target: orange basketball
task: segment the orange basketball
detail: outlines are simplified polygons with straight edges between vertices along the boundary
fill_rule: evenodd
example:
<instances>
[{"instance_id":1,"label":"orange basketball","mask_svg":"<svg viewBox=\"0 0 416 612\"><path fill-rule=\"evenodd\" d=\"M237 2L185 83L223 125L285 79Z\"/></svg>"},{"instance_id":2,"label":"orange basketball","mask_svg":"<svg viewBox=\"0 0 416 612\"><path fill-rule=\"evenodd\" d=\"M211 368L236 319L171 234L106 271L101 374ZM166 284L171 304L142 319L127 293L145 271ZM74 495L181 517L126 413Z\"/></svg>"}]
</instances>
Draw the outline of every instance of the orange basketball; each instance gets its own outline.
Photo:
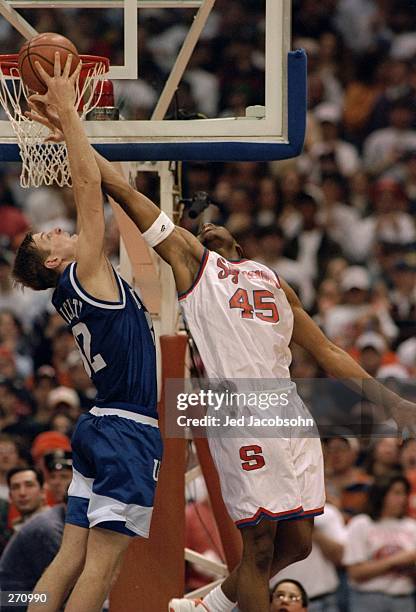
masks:
<instances>
[{"instance_id":1,"label":"orange basketball","mask_svg":"<svg viewBox=\"0 0 416 612\"><path fill-rule=\"evenodd\" d=\"M37 60L49 75L53 76L55 53L59 51L61 59L61 67L64 68L68 53L73 55L71 70L71 75L80 61L77 49L71 41L62 35L54 33L42 33L31 39L23 45L19 52L18 63L19 72L24 83L31 91L42 94L46 93L47 89L36 68L35 63Z\"/></svg>"}]
</instances>

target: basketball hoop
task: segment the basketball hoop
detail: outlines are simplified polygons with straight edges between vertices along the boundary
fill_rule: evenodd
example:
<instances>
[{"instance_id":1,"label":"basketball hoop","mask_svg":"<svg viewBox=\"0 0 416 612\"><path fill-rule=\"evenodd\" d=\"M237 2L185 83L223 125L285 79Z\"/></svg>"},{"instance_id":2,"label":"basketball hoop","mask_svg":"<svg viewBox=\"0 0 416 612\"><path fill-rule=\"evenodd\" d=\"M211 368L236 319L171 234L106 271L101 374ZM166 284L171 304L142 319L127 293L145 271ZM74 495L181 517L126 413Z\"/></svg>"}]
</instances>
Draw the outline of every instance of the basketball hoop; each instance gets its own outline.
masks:
<instances>
[{"instance_id":1,"label":"basketball hoop","mask_svg":"<svg viewBox=\"0 0 416 612\"><path fill-rule=\"evenodd\" d=\"M27 101L32 92L25 86L20 77L17 54L0 55L0 102L10 121L19 146L22 163L22 170L20 178L20 185L24 188L56 184L61 187L72 185L66 143L44 143L50 131L41 124L25 116L25 111L29 109ZM87 113L98 105L103 91L103 81L101 77L109 71L109 60L104 57L88 55L80 55L82 67L77 83L76 107L83 120Z\"/></svg>"}]
</instances>

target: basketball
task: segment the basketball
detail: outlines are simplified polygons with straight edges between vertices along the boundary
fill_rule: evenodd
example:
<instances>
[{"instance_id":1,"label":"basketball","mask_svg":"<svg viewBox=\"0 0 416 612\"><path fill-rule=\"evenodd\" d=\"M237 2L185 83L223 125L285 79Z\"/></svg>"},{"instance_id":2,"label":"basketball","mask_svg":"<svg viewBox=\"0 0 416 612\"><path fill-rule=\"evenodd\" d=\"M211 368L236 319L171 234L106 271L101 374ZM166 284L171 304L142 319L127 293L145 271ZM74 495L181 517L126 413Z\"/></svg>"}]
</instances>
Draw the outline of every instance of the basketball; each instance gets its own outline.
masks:
<instances>
[{"instance_id":1,"label":"basketball","mask_svg":"<svg viewBox=\"0 0 416 612\"><path fill-rule=\"evenodd\" d=\"M80 60L76 47L70 40L60 34L52 33L42 33L27 41L19 51L18 64L20 75L25 85L33 92L41 94L46 93L47 88L36 69L35 62L38 61L49 75L53 76L55 55L57 51L60 53L61 61L61 67L64 67L68 54L73 54L73 59L71 69L71 74L74 72Z\"/></svg>"}]
</instances>

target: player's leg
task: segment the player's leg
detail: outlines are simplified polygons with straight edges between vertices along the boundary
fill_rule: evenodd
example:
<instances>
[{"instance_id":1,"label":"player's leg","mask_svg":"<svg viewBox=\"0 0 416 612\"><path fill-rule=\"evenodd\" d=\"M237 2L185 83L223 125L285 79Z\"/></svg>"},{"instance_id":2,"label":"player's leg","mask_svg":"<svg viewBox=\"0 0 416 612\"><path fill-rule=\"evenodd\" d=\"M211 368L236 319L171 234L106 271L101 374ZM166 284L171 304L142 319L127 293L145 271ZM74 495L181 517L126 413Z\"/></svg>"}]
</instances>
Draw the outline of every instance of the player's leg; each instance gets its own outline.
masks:
<instances>
[{"instance_id":1,"label":"player's leg","mask_svg":"<svg viewBox=\"0 0 416 612\"><path fill-rule=\"evenodd\" d=\"M288 521L280 521L277 530L274 549L274 554L271 569L271 577L291 564L302 560L309 556L312 546L312 535L314 520L313 518L305 518L301 519L295 519Z\"/></svg>"},{"instance_id":2,"label":"player's leg","mask_svg":"<svg viewBox=\"0 0 416 612\"><path fill-rule=\"evenodd\" d=\"M131 540L129 536L115 531L94 527L90 531L84 568L78 579L66 606L66 612L99 612L111 586L115 573L118 569L121 558Z\"/></svg>"},{"instance_id":3,"label":"player's leg","mask_svg":"<svg viewBox=\"0 0 416 612\"><path fill-rule=\"evenodd\" d=\"M237 586L237 600L241 612L268 612L270 607L269 596L269 581L274 552L274 544L276 536L277 524L264 518L258 525L242 528L243 550L242 559L238 569Z\"/></svg>"},{"instance_id":4,"label":"player's leg","mask_svg":"<svg viewBox=\"0 0 416 612\"><path fill-rule=\"evenodd\" d=\"M47 602L40 604L32 603L27 610L31 611L54 612L59 609L70 590L73 586L81 573L84 566L89 534L89 530L75 525L66 524L64 530L61 546L55 558L46 570L36 585L33 593L47 593Z\"/></svg>"}]
</instances>

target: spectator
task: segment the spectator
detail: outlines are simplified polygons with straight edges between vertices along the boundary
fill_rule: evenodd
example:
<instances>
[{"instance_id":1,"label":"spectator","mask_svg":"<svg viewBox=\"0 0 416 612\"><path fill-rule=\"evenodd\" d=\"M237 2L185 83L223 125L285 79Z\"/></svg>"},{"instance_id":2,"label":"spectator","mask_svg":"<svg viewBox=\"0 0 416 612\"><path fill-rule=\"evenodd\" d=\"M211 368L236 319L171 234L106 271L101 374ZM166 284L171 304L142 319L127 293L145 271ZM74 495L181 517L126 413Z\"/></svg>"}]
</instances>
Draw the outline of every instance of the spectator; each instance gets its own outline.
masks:
<instances>
[{"instance_id":1,"label":"spectator","mask_svg":"<svg viewBox=\"0 0 416 612\"><path fill-rule=\"evenodd\" d=\"M39 367L34 376L32 393L36 403L36 411L35 416L36 422L45 427L46 428L53 414L53 408L48 401L50 392L57 386L56 374L54 368L53 367L46 365Z\"/></svg>"},{"instance_id":2,"label":"spectator","mask_svg":"<svg viewBox=\"0 0 416 612\"><path fill-rule=\"evenodd\" d=\"M416 439L408 439L403 442L400 453L400 463L403 472L409 482L410 486L408 514L411 518L416 518Z\"/></svg>"},{"instance_id":3,"label":"spectator","mask_svg":"<svg viewBox=\"0 0 416 612\"><path fill-rule=\"evenodd\" d=\"M45 455L56 450L71 451L71 446L69 438L57 432L48 431L40 434L34 439L31 449L33 460L38 468L44 469L44 464L43 459Z\"/></svg>"},{"instance_id":4,"label":"spectator","mask_svg":"<svg viewBox=\"0 0 416 612\"><path fill-rule=\"evenodd\" d=\"M374 187L374 213L363 220L356 227L351 242L351 247L354 251L356 259L360 261L372 255L375 247L378 242L401 245L406 246L413 242L416 236L414 222L412 218L407 211L409 205L402 187L397 181L390 178L384 178L376 183Z\"/></svg>"},{"instance_id":5,"label":"spectator","mask_svg":"<svg viewBox=\"0 0 416 612\"><path fill-rule=\"evenodd\" d=\"M20 458L18 445L15 439L9 435L0 433L0 500L9 501L9 488L7 480L7 473L18 466Z\"/></svg>"},{"instance_id":6,"label":"spectator","mask_svg":"<svg viewBox=\"0 0 416 612\"><path fill-rule=\"evenodd\" d=\"M356 465L359 452L359 444L357 438L348 435L344 437L338 436L331 437L325 441L326 477L327 497L329 502L339 509L343 513L345 521L363 512L367 505L369 488L372 478Z\"/></svg>"},{"instance_id":7,"label":"spectator","mask_svg":"<svg viewBox=\"0 0 416 612\"><path fill-rule=\"evenodd\" d=\"M383 335L393 339L398 332L388 312L384 307L378 308L371 305L370 300L371 280L367 269L362 266L349 266L343 273L341 278L340 287L343 293L341 303L333 308L326 314L324 332L335 342L342 344L348 349L355 337L361 330L359 324L367 324L368 320L378 326Z\"/></svg>"},{"instance_id":8,"label":"spectator","mask_svg":"<svg viewBox=\"0 0 416 612\"><path fill-rule=\"evenodd\" d=\"M410 488L407 480L402 475L391 475L377 480L370 489L368 514L362 514L352 519L349 525L344 557L344 562L347 567L352 590L351 595L351 604L353 612L367 612L371 610L390 612L414 612L414 567L416 560L416 521L405 516L407 508Z\"/></svg>"},{"instance_id":9,"label":"spectator","mask_svg":"<svg viewBox=\"0 0 416 612\"><path fill-rule=\"evenodd\" d=\"M366 460L367 473L374 477L388 476L391 472L400 470L399 457L399 442L397 438L389 438L385 437L375 441L372 446Z\"/></svg>"},{"instance_id":10,"label":"spectator","mask_svg":"<svg viewBox=\"0 0 416 612\"><path fill-rule=\"evenodd\" d=\"M407 153L411 150L416 149L416 134L412 129L412 125L414 121L414 111L412 106L409 106L408 100L398 100L391 108L389 115L389 123L387 127L375 131L368 136L365 141L363 154L365 167L368 172L374 176L379 176L388 170L398 162Z\"/></svg>"},{"instance_id":11,"label":"spectator","mask_svg":"<svg viewBox=\"0 0 416 612\"><path fill-rule=\"evenodd\" d=\"M58 551L61 543L65 519L65 505L61 504L46 510L29 520L9 542L0 559L0 589L4 591L32 591L43 572L53 559ZM26 606L16 609L26 610Z\"/></svg>"},{"instance_id":12,"label":"spectator","mask_svg":"<svg viewBox=\"0 0 416 612\"><path fill-rule=\"evenodd\" d=\"M61 503L65 500L65 495L72 479L72 453L69 451L55 450L54 452L45 454L43 458L45 479L45 488L47 499L47 503L50 507Z\"/></svg>"},{"instance_id":13,"label":"spectator","mask_svg":"<svg viewBox=\"0 0 416 612\"><path fill-rule=\"evenodd\" d=\"M285 237L283 231L278 228L269 227L259 231L260 252L256 259L269 267L288 282L299 294L303 303L308 309L312 306L314 299L314 289L310 278L299 262L283 256L285 245Z\"/></svg>"},{"instance_id":14,"label":"spectator","mask_svg":"<svg viewBox=\"0 0 416 612\"><path fill-rule=\"evenodd\" d=\"M336 593L339 583L337 569L341 564L346 536L346 530L342 515L336 507L326 503L324 514L316 518L313 533L311 554L304 560L293 564L280 572L277 576L273 577L273 583L276 579L280 582L287 578L295 579L304 586L309 600L308 612L339 612Z\"/></svg>"},{"instance_id":15,"label":"spectator","mask_svg":"<svg viewBox=\"0 0 416 612\"><path fill-rule=\"evenodd\" d=\"M69 387L60 386L51 390L48 396L48 402L51 412L51 417L56 414L63 414L70 418L74 424L81 413L79 398L76 390Z\"/></svg>"},{"instance_id":16,"label":"spectator","mask_svg":"<svg viewBox=\"0 0 416 612\"><path fill-rule=\"evenodd\" d=\"M96 391L91 380L87 374L82 361L82 358L78 350L74 350L68 355L67 362L68 375L70 387L76 391L79 401L79 405L82 410L93 408Z\"/></svg>"},{"instance_id":17,"label":"spectator","mask_svg":"<svg viewBox=\"0 0 416 612\"><path fill-rule=\"evenodd\" d=\"M333 104L326 103L322 103L314 109L315 118L319 121L321 128L322 140L314 144L311 148L308 155L311 166L308 170L311 178L314 182L318 182L322 177L322 173L319 165L319 161L323 155L333 154L335 164L334 169L339 171L343 175L349 177L359 170L360 162L358 152L353 145L341 139L340 134L340 128L342 116L341 108Z\"/></svg>"},{"instance_id":18,"label":"spectator","mask_svg":"<svg viewBox=\"0 0 416 612\"><path fill-rule=\"evenodd\" d=\"M295 580L290 579L286 579L278 582L271 592L271 601L270 612L284 612L288 611L293 612L308 612L308 597L304 588L300 583Z\"/></svg>"},{"instance_id":19,"label":"spectator","mask_svg":"<svg viewBox=\"0 0 416 612\"><path fill-rule=\"evenodd\" d=\"M361 366L373 377L378 377L381 366L383 362L383 357L387 351L387 345L382 335L375 332L367 332L358 337L355 345L359 352L358 360Z\"/></svg>"},{"instance_id":20,"label":"spectator","mask_svg":"<svg viewBox=\"0 0 416 612\"><path fill-rule=\"evenodd\" d=\"M412 256L410 255L397 262L392 275L393 287L389 295L391 302L391 315L399 330L397 342L403 342L414 335L414 323L416 319L416 253Z\"/></svg>"},{"instance_id":21,"label":"spectator","mask_svg":"<svg viewBox=\"0 0 416 612\"><path fill-rule=\"evenodd\" d=\"M41 471L34 468L24 467L16 467L9 471L7 475L7 480L9 488L9 493L10 503L14 505L20 515L13 523L13 530L18 531L24 523L34 515L44 509L45 502L44 481L43 475Z\"/></svg>"},{"instance_id":22,"label":"spectator","mask_svg":"<svg viewBox=\"0 0 416 612\"><path fill-rule=\"evenodd\" d=\"M300 214L300 225L294 236L289 242L286 249L286 256L297 261L303 268L305 272L314 280L319 280L325 273L329 260L340 253L340 249L338 245L331 240L319 221L318 208L318 204L315 198L311 195L307 193L300 193L297 198L297 208Z\"/></svg>"}]
</instances>

